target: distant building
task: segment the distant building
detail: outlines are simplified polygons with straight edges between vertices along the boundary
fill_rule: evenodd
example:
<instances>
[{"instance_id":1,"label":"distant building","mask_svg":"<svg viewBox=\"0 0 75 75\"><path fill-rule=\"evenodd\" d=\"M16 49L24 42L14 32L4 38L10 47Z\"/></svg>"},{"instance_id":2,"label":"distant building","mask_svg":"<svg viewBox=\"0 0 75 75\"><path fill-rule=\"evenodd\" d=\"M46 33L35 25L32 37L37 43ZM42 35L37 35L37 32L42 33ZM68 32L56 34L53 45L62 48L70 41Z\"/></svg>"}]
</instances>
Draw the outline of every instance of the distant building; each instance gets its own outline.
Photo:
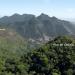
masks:
<instances>
[{"instance_id":1,"label":"distant building","mask_svg":"<svg viewBox=\"0 0 75 75\"><path fill-rule=\"evenodd\" d=\"M0 29L0 31L5 31L7 29Z\"/></svg>"}]
</instances>

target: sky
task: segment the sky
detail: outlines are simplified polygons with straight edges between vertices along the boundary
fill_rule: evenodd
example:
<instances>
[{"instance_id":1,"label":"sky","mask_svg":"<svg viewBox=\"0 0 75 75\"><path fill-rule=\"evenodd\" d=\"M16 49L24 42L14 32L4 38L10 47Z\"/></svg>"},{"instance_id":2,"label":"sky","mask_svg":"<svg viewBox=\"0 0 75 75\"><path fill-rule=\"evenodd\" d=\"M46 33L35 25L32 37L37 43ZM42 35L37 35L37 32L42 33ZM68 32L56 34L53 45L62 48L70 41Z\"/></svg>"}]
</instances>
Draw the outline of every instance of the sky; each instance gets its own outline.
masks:
<instances>
[{"instance_id":1,"label":"sky","mask_svg":"<svg viewBox=\"0 0 75 75\"><path fill-rule=\"evenodd\" d=\"M55 16L59 18L75 18L75 0L0 0L0 14L1 18L3 16L9 16L15 13L22 14L33 14L37 16L41 14L42 13L44 13L50 16Z\"/></svg>"}]
</instances>

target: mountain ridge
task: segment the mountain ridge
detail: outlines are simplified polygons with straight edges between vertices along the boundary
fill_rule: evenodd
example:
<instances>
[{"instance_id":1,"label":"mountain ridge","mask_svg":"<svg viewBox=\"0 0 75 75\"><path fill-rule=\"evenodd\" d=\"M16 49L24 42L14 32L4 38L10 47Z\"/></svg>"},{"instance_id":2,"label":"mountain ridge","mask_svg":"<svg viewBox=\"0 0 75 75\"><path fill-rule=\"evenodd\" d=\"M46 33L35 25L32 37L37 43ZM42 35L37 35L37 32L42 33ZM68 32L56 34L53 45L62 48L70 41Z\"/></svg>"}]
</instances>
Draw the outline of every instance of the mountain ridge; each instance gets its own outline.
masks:
<instances>
[{"instance_id":1,"label":"mountain ridge","mask_svg":"<svg viewBox=\"0 0 75 75\"><path fill-rule=\"evenodd\" d=\"M73 35L74 37L75 33L75 27L71 22L63 20L61 20L53 16L54 17L51 17L43 13L42 14L36 17L35 15L29 14L24 14L22 15L18 14L14 14L11 16L7 16L0 18L0 28L1 26L4 27L4 26L8 28L8 27L11 28L17 32L23 37L29 39L39 40L37 39L47 40L51 39L51 38L63 35L71 35L72 36Z\"/></svg>"}]
</instances>

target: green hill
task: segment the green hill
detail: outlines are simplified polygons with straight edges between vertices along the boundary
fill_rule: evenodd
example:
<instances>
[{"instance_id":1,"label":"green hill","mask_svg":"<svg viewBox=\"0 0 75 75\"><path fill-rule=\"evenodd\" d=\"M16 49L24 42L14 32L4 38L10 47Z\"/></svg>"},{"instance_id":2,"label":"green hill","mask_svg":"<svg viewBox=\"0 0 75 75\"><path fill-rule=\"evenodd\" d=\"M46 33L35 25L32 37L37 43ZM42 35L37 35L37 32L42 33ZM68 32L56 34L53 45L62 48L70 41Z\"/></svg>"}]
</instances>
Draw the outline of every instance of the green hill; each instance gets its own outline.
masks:
<instances>
[{"instance_id":1,"label":"green hill","mask_svg":"<svg viewBox=\"0 0 75 75\"><path fill-rule=\"evenodd\" d=\"M27 71L29 74L30 75L74 75L75 73L75 40L72 38L65 36L61 37L58 37L51 41L50 41L46 44L38 49L34 50L33 51L28 53L28 54L23 56L21 59L23 63L24 65L24 63L28 64L28 68ZM58 44L63 44L61 45Z\"/></svg>"},{"instance_id":2,"label":"green hill","mask_svg":"<svg viewBox=\"0 0 75 75\"><path fill-rule=\"evenodd\" d=\"M0 56L6 56L4 57L9 56L10 53L10 55L15 54L19 54L20 52L20 54L24 51L26 50L27 46L27 42L24 40L26 39L24 39L17 33L10 29L6 28L4 29L6 30L0 30Z\"/></svg>"},{"instance_id":3,"label":"green hill","mask_svg":"<svg viewBox=\"0 0 75 75\"><path fill-rule=\"evenodd\" d=\"M50 41L44 45L37 49L35 49L31 51L27 52L23 52L23 53L20 57L13 54L13 55L12 57L10 51L9 54L10 54L9 57L4 57L1 55L0 58L0 75L75 75L75 39L72 38L67 36L61 36L63 37L58 37L53 40ZM3 53L4 55L5 56L7 55ZM13 47L12 45L11 49ZM1 51L3 51L2 49ZM6 48L7 50L7 47Z\"/></svg>"}]
</instances>

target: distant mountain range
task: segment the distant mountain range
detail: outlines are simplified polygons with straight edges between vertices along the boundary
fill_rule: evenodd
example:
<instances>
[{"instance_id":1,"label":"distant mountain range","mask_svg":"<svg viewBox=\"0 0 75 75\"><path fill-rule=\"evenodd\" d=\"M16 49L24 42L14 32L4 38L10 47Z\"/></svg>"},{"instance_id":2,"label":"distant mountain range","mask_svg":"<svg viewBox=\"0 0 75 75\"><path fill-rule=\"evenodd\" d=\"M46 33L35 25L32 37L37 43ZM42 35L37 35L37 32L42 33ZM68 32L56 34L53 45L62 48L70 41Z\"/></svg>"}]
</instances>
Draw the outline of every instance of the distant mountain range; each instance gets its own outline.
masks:
<instances>
[{"instance_id":1,"label":"distant mountain range","mask_svg":"<svg viewBox=\"0 0 75 75\"><path fill-rule=\"evenodd\" d=\"M64 35L75 36L75 28L74 24L71 23L71 22L63 20L61 20L55 17L50 17L47 15L42 13L42 14L36 17L35 15L29 14L22 14L24 15L15 14L11 16L5 16L1 18L0 19L0 27L2 28L6 28L11 29L18 33L18 34L27 39L35 42L35 40L40 41L46 40L44 41L51 39L55 37L63 35L62 36Z\"/></svg>"}]
</instances>

